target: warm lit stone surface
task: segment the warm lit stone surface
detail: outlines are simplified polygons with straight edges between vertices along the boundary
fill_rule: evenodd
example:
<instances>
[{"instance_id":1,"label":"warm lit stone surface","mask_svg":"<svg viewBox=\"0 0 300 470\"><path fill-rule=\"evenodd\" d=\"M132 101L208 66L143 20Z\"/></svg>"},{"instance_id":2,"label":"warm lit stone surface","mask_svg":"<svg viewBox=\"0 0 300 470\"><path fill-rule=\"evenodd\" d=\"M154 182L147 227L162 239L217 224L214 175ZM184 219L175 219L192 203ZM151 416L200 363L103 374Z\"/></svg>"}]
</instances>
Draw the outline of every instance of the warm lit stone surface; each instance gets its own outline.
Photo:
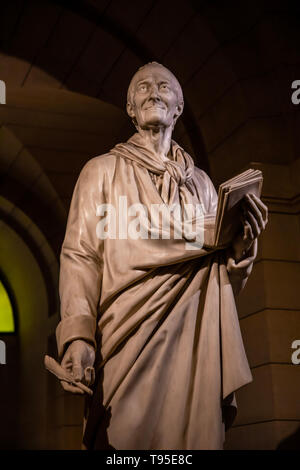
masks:
<instances>
[{"instance_id":1,"label":"warm lit stone surface","mask_svg":"<svg viewBox=\"0 0 300 470\"><path fill-rule=\"evenodd\" d=\"M272 363L283 363L290 364L292 351L291 345L294 340L299 339L300 323L300 310L271 310L267 309L242 319L240 323L248 358L251 367L254 367L271 362Z\"/></svg>"},{"instance_id":2,"label":"warm lit stone surface","mask_svg":"<svg viewBox=\"0 0 300 470\"><path fill-rule=\"evenodd\" d=\"M225 450L275 450L278 445L284 440L297 432L299 433L300 424L300 420L286 421L278 421L274 420L274 421L252 424L245 426L240 426L230 429L226 434L226 439ZM293 450L298 450L297 444L294 444Z\"/></svg>"},{"instance_id":3,"label":"warm lit stone surface","mask_svg":"<svg viewBox=\"0 0 300 470\"><path fill-rule=\"evenodd\" d=\"M300 420L300 405L299 398L300 376L298 366L291 363L287 364L268 364L252 369L253 379L252 383L244 387L237 392L237 397L239 408L235 425L241 425L265 421L275 419L296 419Z\"/></svg>"}]
</instances>

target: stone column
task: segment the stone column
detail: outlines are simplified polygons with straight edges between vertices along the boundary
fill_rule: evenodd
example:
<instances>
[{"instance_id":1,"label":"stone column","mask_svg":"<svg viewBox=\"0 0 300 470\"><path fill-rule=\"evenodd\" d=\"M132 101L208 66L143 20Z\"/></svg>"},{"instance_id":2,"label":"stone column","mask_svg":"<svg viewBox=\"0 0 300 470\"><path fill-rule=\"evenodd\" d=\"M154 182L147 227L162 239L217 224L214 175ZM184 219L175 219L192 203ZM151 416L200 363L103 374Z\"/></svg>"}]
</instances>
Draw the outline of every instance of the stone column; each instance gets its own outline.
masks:
<instances>
[{"instance_id":1,"label":"stone column","mask_svg":"<svg viewBox=\"0 0 300 470\"><path fill-rule=\"evenodd\" d=\"M291 357L294 350L290 347L294 340L300 340L300 250L299 246L300 236L299 218L300 200L299 192L300 174L300 158L288 165L251 163L249 167L262 169L264 175L263 200L269 207L269 223L265 232L259 240L259 252L250 278L238 301L241 328L248 357L252 371L254 381L237 392L238 415L233 427L226 435L226 449L274 449L287 438L286 444L298 442L298 449L300 444L300 401L299 397L300 383L300 365L293 365Z\"/></svg>"}]
</instances>

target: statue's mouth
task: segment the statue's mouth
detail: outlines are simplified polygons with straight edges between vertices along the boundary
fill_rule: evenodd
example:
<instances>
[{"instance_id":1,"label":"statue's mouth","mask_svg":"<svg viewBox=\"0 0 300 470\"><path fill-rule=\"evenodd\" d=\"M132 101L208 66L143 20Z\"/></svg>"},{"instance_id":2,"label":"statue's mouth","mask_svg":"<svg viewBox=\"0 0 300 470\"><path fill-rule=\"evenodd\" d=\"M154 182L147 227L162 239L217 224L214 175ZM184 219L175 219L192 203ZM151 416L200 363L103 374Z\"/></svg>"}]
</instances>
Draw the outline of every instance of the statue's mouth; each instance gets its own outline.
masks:
<instances>
[{"instance_id":1,"label":"statue's mouth","mask_svg":"<svg viewBox=\"0 0 300 470\"><path fill-rule=\"evenodd\" d=\"M160 109L164 110L166 109L162 106L156 105L152 105L146 108L145 109L145 110L154 109Z\"/></svg>"}]
</instances>

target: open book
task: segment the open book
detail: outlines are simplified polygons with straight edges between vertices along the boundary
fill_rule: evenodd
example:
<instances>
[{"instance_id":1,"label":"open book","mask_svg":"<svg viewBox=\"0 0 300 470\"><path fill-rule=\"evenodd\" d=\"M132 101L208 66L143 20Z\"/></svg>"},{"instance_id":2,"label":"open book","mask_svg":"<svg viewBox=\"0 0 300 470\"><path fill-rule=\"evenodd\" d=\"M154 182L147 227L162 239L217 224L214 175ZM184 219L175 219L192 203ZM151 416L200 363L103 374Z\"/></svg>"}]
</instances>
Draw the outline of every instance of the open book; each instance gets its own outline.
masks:
<instances>
[{"instance_id":1,"label":"open book","mask_svg":"<svg viewBox=\"0 0 300 470\"><path fill-rule=\"evenodd\" d=\"M240 219L242 214L241 203L244 197L248 193L256 194L255 195L260 198L263 180L262 172L259 170L250 169L232 178L220 185L218 193L218 204L215 225L215 233L214 246L226 246L230 244L234 237L241 228L241 221Z\"/></svg>"}]
</instances>

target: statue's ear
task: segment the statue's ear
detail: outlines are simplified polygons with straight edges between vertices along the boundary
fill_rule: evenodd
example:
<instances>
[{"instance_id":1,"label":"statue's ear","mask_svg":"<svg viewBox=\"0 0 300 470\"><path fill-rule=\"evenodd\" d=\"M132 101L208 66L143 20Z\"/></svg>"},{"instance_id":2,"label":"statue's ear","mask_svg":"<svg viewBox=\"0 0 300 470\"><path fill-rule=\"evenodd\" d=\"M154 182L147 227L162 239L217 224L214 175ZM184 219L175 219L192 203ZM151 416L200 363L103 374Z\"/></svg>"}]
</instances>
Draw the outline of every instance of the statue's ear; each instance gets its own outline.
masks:
<instances>
[{"instance_id":1,"label":"statue's ear","mask_svg":"<svg viewBox=\"0 0 300 470\"><path fill-rule=\"evenodd\" d=\"M127 103L126 107L128 115L133 119L135 117L135 113L134 112L132 103L128 102Z\"/></svg>"},{"instance_id":2,"label":"statue's ear","mask_svg":"<svg viewBox=\"0 0 300 470\"><path fill-rule=\"evenodd\" d=\"M178 104L176 108L176 113L174 114L173 123L173 129L175 125L177 120L180 116L182 114L183 108L183 104Z\"/></svg>"},{"instance_id":3,"label":"statue's ear","mask_svg":"<svg viewBox=\"0 0 300 470\"><path fill-rule=\"evenodd\" d=\"M177 118L182 114L183 108L183 104L178 104L177 107L177 111L176 115L177 113Z\"/></svg>"}]
</instances>

